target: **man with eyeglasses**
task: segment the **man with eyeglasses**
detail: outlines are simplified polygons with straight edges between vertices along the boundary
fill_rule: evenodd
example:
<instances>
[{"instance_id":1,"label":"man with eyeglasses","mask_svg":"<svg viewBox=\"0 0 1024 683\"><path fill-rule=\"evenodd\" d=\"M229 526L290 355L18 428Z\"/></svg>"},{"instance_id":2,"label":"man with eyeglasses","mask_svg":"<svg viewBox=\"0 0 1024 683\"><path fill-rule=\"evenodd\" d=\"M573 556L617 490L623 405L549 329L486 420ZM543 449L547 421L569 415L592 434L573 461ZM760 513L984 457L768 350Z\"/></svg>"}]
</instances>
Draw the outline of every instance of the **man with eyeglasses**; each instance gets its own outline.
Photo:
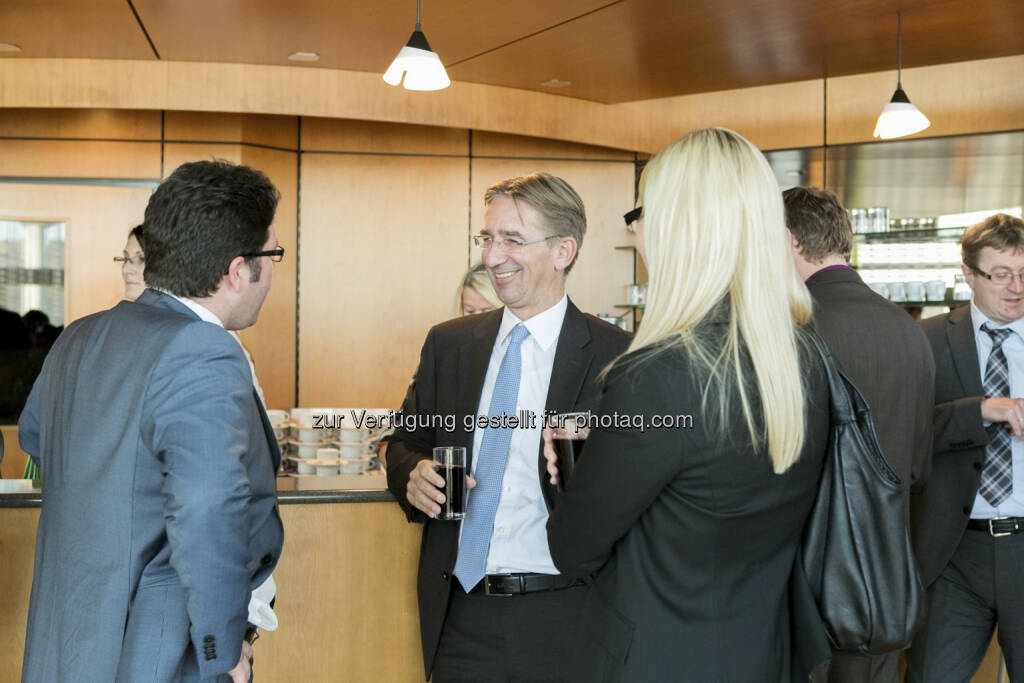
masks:
<instances>
[{"instance_id":1,"label":"man with eyeglasses","mask_svg":"<svg viewBox=\"0 0 1024 683\"><path fill-rule=\"evenodd\" d=\"M145 212L146 289L138 299L72 322L51 349L19 422L20 444L43 471L43 506L39 522L22 678L24 683L60 683L66 681L134 681L146 683L192 680L250 681L253 632L247 628L249 595L269 577L280 555L284 533L277 508L276 475L281 455L240 347L228 332L253 325L269 290L274 263L283 256L271 225L280 194L261 172L221 161L182 164L153 194Z\"/></svg>"},{"instance_id":2,"label":"man with eyeglasses","mask_svg":"<svg viewBox=\"0 0 1024 683\"><path fill-rule=\"evenodd\" d=\"M447 322L433 328L425 341L416 377L402 408L407 416L455 415L459 428L453 432L431 428L400 429L391 437L387 464L388 484L410 521L424 524L418 583L421 632L426 677L436 682L565 681L574 652L575 635L582 627L583 585L559 575L547 547L546 524L549 511L557 502L557 491L548 483L540 438L543 414L596 410L599 402L598 373L628 345L628 334L578 310L565 294L565 282L584 238L586 219L582 200L564 180L542 172L501 181L486 190L484 227L474 240L504 308ZM467 450L467 462L473 475L463 522L438 521L444 479L433 470L431 459L434 446L464 446ZM514 428L462 429L467 417L532 412L537 421Z\"/></svg>"},{"instance_id":3,"label":"man with eyeglasses","mask_svg":"<svg viewBox=\"0 0 1024 683\"><path fill-rule=\"evenodd\" d=\"M911 497L912 536L924 585L928 588L928 617L908 653L907 682L935 683L968 681L979 667L998 624L998 637L1011 680L1024 680L1024 532L1024 407L1024 371L1024 220L999 213L965 230L962 242L963 274L973 293L970 305L922 322L937 364L932 476Z\"/></svg>"}]
</instances>

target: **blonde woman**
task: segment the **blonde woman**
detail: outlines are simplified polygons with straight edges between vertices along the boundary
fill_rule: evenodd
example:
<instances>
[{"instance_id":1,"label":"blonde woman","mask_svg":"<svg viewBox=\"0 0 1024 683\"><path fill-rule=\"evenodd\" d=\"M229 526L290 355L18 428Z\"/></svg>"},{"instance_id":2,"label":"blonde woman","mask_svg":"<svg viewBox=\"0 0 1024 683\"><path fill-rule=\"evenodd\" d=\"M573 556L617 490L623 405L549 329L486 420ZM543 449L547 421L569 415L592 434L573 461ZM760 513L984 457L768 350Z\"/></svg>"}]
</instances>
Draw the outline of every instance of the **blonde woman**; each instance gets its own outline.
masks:
<instances>
[{"instance_id":1,"label":"blonde woman","mask_svg":"<svg viewBox=\"0 0 1024 683\"><path fill-rule=\"evenodd\" d=\"M468 270L462 279L457 295L459 312L463 315L471 315L486 312L500 308L504 305L497 296L487 270L482 263L477 263Z\"/></svg>"},{"instance_id":2,"label":"blonde woman","mask_svg":"<svg viewBox=\"0 0 1024 683\"><path fill-rule=\"evenodd\" d=\"M692 133L661 151L648 164L641 179L638 242L650 276L645 318L628 351L610 366L597 423L547 525L553 562L563 574L582 577L595 574L581 624L585 642L574 664L575 681L763 683L806 681L811 668L830 655L816 608L795 562L802 529L814 500L829 428L827 387L821 364L800 330L811 314L810 297L794 269L786 237L780 189L766 160L746 139L727 129L704 129ZM554 452L548 443L549 473L557 480Z\"/></svg>"}]
</instances>

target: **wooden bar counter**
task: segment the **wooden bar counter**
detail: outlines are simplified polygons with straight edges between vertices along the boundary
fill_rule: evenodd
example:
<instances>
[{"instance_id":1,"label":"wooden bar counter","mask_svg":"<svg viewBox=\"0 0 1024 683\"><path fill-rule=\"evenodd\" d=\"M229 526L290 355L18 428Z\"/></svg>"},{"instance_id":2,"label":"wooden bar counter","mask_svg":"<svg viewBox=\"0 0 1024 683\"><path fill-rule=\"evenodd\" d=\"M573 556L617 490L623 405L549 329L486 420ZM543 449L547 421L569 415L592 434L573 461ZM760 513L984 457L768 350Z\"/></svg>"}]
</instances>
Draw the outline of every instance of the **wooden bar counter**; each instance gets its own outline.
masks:
<instances>
[{"instance_id":1,"label":"wooden bar counter","mask_svg":"<svg viewBox=\"0 0 1024 683\"><path fill-rule=\"evenodd\" d=\"M273 575L279 591L275 608L280 624L277 631L263 634L255 646L254 680L261 683L294 681L415 683L423 681L423 675L415 585L421 526L408 523L388 490L361 491L281 492L280 498L285 537L282 557ZM33 564L35 538L41 504L39 493L0 495L0 581L6 597L0 624L0 683L16 683L20 677Z\"/></svg>"}]
</instances>

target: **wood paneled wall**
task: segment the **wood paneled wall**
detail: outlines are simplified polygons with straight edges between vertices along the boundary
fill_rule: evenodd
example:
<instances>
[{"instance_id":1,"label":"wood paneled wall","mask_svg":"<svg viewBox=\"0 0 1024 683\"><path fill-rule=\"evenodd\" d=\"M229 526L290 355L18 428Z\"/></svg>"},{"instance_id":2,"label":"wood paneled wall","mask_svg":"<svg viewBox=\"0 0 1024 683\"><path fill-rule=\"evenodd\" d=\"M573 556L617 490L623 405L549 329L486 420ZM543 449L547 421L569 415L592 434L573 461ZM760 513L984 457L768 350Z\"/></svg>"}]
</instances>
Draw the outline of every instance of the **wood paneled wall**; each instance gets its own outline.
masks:
<instances>
[{"instance_id":1,"label":"wood paneled wall","mask_svg":"<svg viewBox=\"0 0 1024 683\"><path fill-rule=\"evenodd\" d=\"M586 312L612 312L614 303L621 303L632 274L628 255L613 248L629 242L620 215L633 204L634 154L622 151L538 139L423 126L324 119L303 119L302 130L299 338L300 404L397 408L417 364L420 348L430 326L454 316L457 286L464 271L480 257L468 238L482 226L483 192L488 185L510 176L544 170L566 178L586 203L590 225L580 261L569 278L569 293Z\"/></svg>"},{"instance_id":2,"label":"wood paneled wall","mask_svg":"<svg viewBox=\"0 0 1024 683\"><path fill-rule=\"evenodd\" d=\"M512 175L545 170L564 177L579 191L588 209L589 227L579 261L569 279L569 293L585 312L614 312L633 274L630 255L613 247L630 242L620 217L633 203L634 156L631 152L534 138L428 126L279 116L191 112L0 109L0 176L26 178L26 183L0 182L0 215L68 220L67 321L110 307L122 298L120 271L110 258L120 253L127 231L141 220L151 189L109 183L143 178L155 183L186 161L220 158L262 169L282 192L274 225L279 242L287 249L284 261L275 266L273 285L257 324L240 335L254 360L269 406L318 405L397 407L418 361L419 349L430 326L455 315L456 283L469 265L480 258L469 238L481 226L483 190L492 183ZM70 184L37 184L31 179L64 177Z\"/></svg>"},{"instance_id":3,"label":"wood paneled wall","mask_svg":"<svg viewBox=\"0 0 1024 683\"><path fill-rule=\"evenodd\" d=\"M885 72L608 105L550 94L460 82L445 90L427 95L388 87L376 73L295 67L153 61L21 58L0 60L0 107L122 108L191 111L237 111L408 123L526 135L652 153L697 126L720 125L735 129L763 149L778 149L871 140L875 120L895 88L895 74ZM934 121L929 135L963 134L1018 129L1024 117L1024 90L1016 86L1024 66L1024 55L903 70L903 80L909 96ZM828 114L828 138L824 138L825 110Z\"/></svg>"}]
</instances>

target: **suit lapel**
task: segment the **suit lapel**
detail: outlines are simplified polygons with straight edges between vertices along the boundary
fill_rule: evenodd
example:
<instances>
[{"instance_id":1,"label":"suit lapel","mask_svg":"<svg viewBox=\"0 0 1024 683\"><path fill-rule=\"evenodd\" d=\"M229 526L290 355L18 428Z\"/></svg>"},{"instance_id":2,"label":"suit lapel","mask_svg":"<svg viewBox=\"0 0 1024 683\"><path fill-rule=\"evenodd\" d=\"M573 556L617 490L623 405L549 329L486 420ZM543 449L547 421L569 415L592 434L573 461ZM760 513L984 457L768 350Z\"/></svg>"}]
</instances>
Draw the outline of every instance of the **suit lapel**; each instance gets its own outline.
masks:
<instances>
[{"instance_id":1,"label":"suit lapel","mask_svg":"<svg viewBox=\"0 0 1024 683\"><path fill-rule=\"evenodd\" d=\"M264 433L267 440L273 466L273 470L276 474L280 468L281 456L280 449L265 409L254 387L252 394L257 407Z\"/></svg>"},{"instance_id":2,"label":"suit lapel","mask_svg":"<svg viewBox=\"0 0 1024 683\"><path fill-rule=\"evenodd\" d=\"M965 396L979 396L983 394L977 347L970 312L970 305L965 305L952 312L948 318L947 339L955 367Z\"/></svg>"},{"instance_id":3,"label":"suit lapel","mask_svg":"<svg viewBox=\"0 0 1024 683\"><path fill-rule=\"evenodd\" d=\"M481 315L479 324L473 329L471 339L462 344L459 349L457 378L453 378L457 387L455 415L477 415L480 398L490 359L504 313L504 308ZM458 434L467 449L467 461L471 462L473 456L474 430L459 429Z\"/></svg>"},{"instance_id":4,"label":"suit lapel","mask_svg":"<svg viewBox=\"0 0 1024 683\"><path fill-rule=\"evenodd\" d=\"M589 347L591 339L589 328L585 317L570 300L566 312L558 339L545 407L546 414L572 412L576 406L594 360L594 353ZM543 454L544 444L542 438L538 450L538 474L541 485L541 490L548 509L552 509L557 499L557 489L549 483L546 460Z\"/></svg>"}]
</instances>

